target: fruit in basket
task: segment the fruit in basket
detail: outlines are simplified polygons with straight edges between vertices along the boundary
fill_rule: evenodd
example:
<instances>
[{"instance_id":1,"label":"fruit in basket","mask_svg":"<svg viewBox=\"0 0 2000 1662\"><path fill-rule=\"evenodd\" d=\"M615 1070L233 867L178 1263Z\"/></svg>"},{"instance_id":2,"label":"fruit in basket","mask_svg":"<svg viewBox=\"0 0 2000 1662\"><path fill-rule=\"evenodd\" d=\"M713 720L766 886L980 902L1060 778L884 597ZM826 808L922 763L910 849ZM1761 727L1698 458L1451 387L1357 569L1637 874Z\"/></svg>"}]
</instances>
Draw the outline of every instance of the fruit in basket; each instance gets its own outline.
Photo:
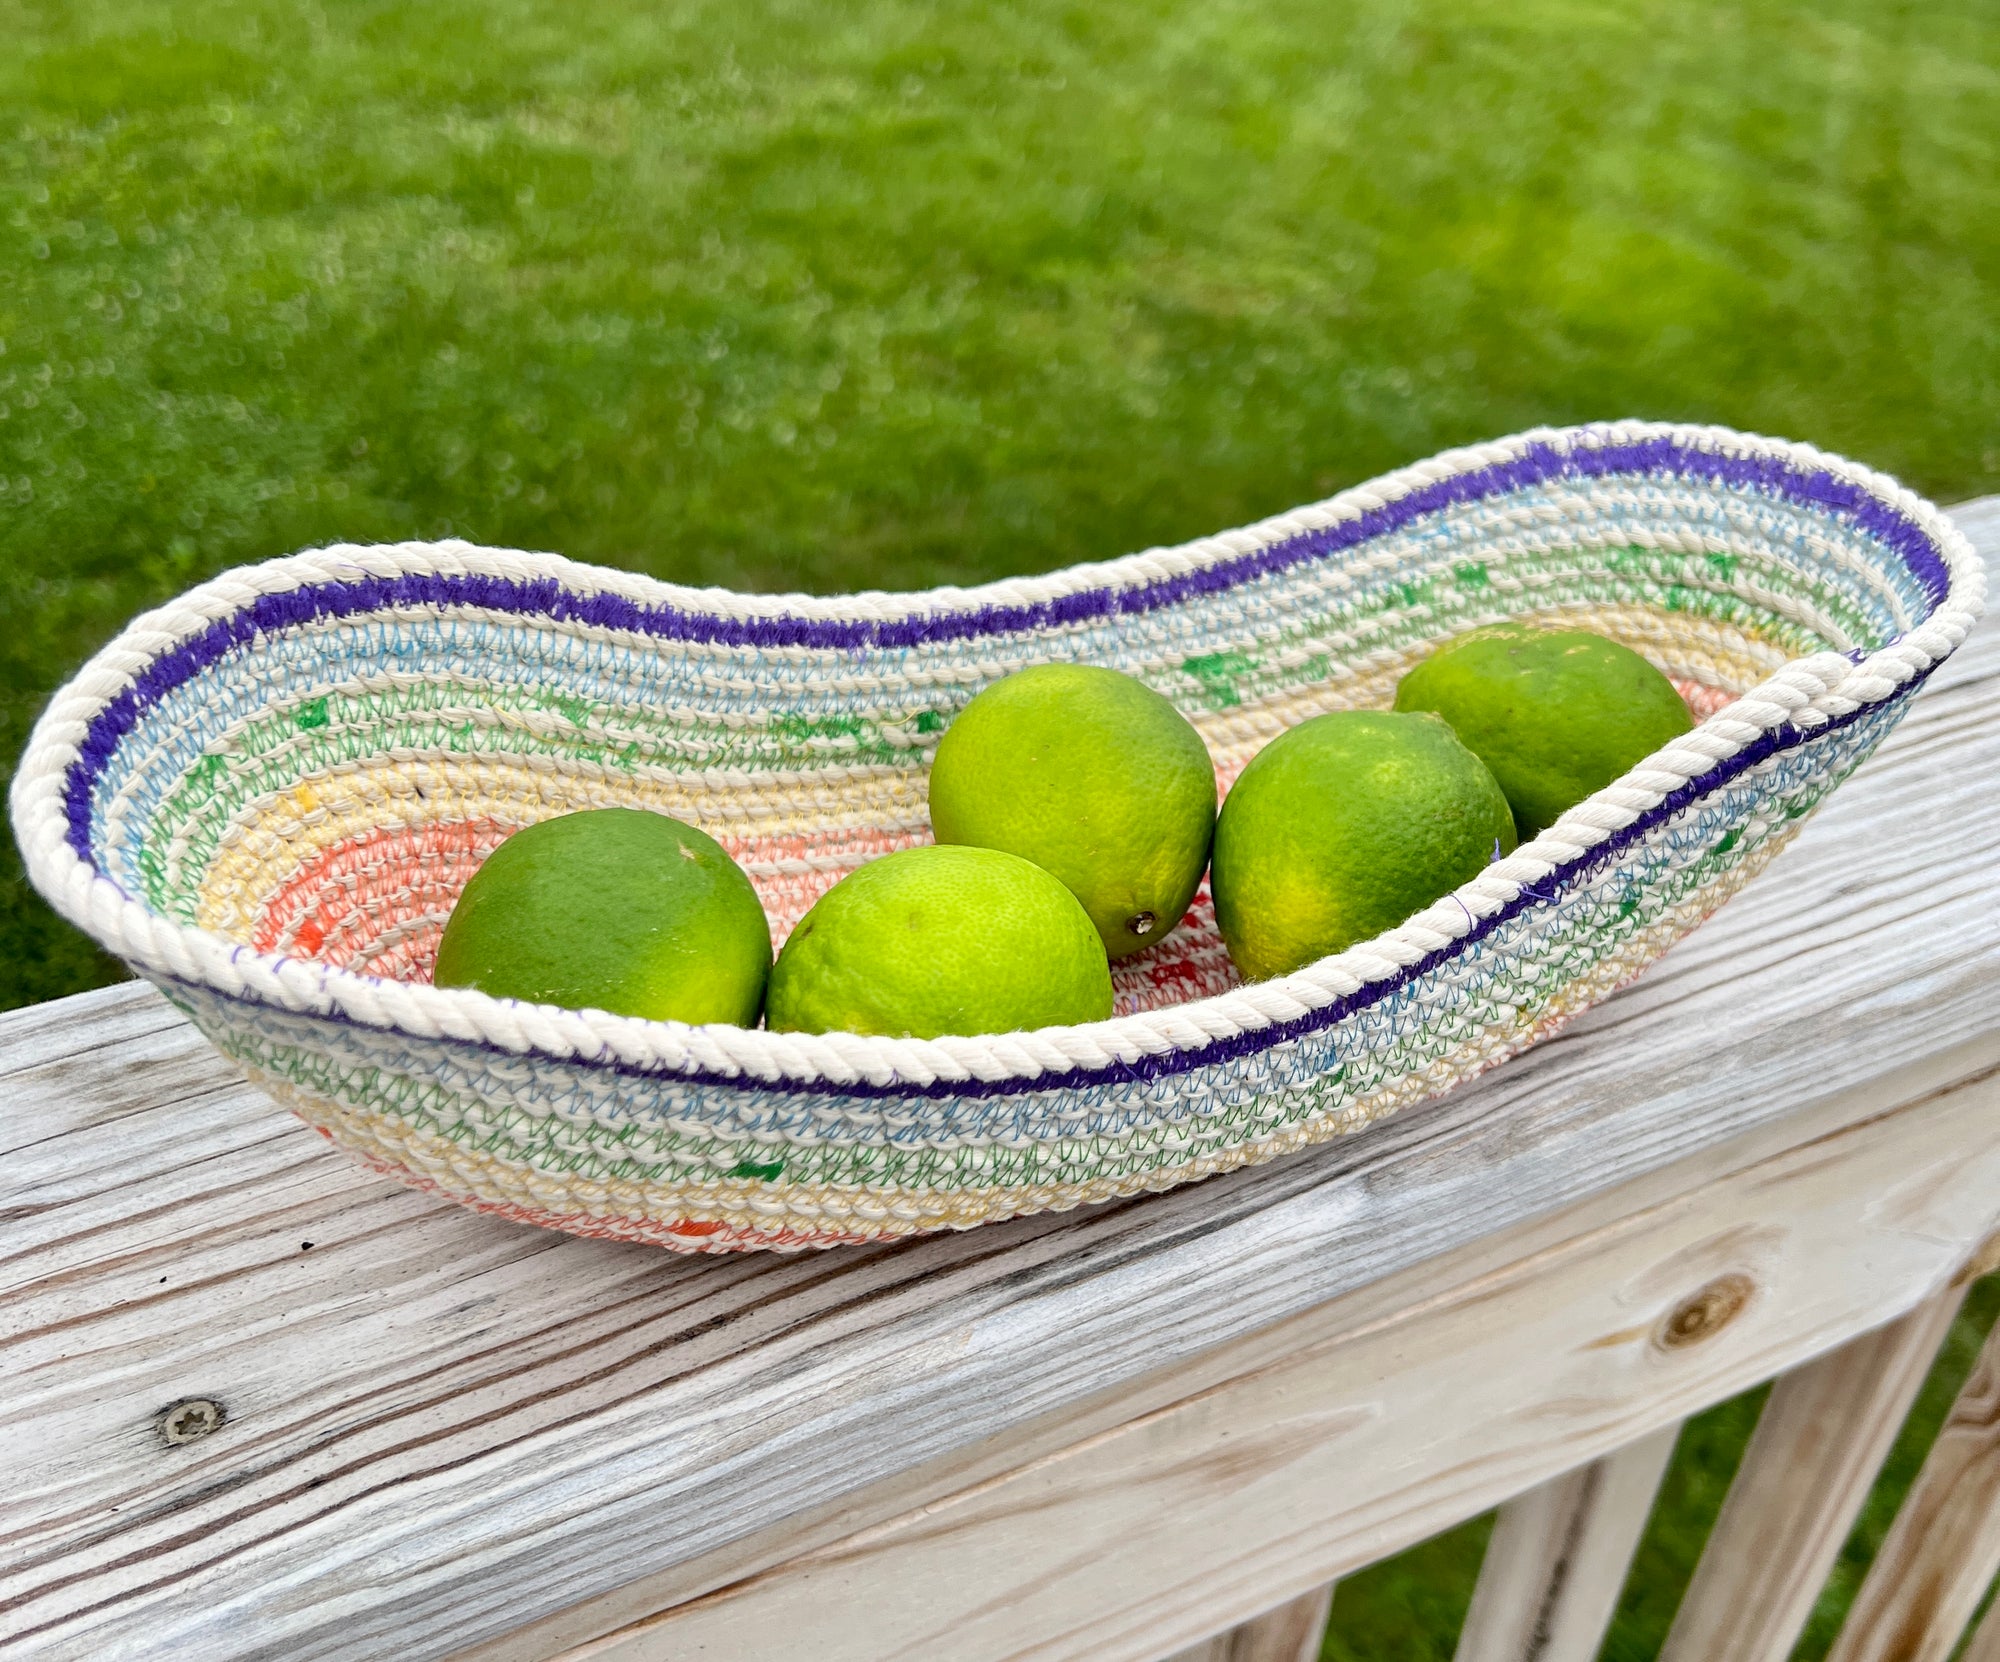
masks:
<instances>
[{"instance_id":1,"label":"fruit in basket","mask_svg":"<svg viewBox=\"0 0 2000 1662\"><path fill-rule=\"evenodd\" d=\"M774 1031L844 1031L893 1036L993 1033L1102 1020L1112 1013L1112 991L1106 954L1090 919L1070 890L1046 871L1014 854L978 847L928 846L896 852L859 868L822 896L788 938L772 971L766 1021Z\"/></svg>"},{"instance_id":2,"label":"fruit in basket","mask_svg":"<svg viewBox=\"0 0 2000 1662\"><path fill-rule=\"evenodd\" d=\"M1502 784L1523 839L1537 836L1568 808L1618 778L1646 756L1692 728L1692 716L1671 682L1639 653L1594 633L1511 624L1476 630L1447 643L1404 676L1394 701L1398 711L1429 711L1441 715Z\"/></svg>"},{"instance_id":3,"label":"fruit in basket","mask_svg":"<svg viewBox=\"0 0 2000 1662\"><path fill-rule=\"evenodd\" d=\"M1283 975L1394 927L1472 877L1517 840L1506 798L1486 766L1435 715L1350 711L1313 717L1277 737L1251 760L1226 798L1217 823L1211 880L1218 924L1233 963L1249 981Z\"/></svg>"},{"instance_id":4,"label":"fruit in basket","mask_svg":"<svg viewBox=\"0 0 2000 1662\"><path fill-rule=\"evenodd\" d=\"M1206 867L1217 802L1213 765L1200 735L1168 699L1134 678L1107 668L1074 664L1045 664L1022 670L984 689L954 720L938 746L928 785L931 820L938 842L995 848L1027 859L1059 878L1080 901L1113 959L1139 951L1166 936L1183 917Z\"/></svg>"},{"instance_id":5,"label":"fruit in basket","mask_svg":"<svg viewBox=\"0 0 2000 1662\"><path fill-rule=\"evenodd\" d=\"M433 975L436 986L475 987L492 995L645 1018L752 1026L758 1018L772 956L768 922L748 877L717 842L697 829L659 813L612 807L569 814L524 828L501 843L466 884L444 930Z\"/></svg>"}]
</instances>

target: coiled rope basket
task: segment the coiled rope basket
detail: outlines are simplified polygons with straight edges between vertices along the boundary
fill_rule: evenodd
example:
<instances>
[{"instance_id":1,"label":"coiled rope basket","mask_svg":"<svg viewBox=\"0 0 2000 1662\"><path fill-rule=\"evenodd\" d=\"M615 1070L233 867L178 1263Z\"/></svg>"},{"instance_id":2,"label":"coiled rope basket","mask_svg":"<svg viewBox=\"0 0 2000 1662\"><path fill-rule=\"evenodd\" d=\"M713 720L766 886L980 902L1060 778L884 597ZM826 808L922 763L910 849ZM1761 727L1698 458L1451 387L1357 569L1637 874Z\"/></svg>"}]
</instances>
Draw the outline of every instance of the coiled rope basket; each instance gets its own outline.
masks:
<instances>
[{"instance_id":1,"label":"coiled rope basket","mask_svg":"<svg viewBox=\"0 0 2000 1662\"><path fill-rule=\"evenodd\" d=\"M561 1229L703 1251L867 1242L1168 1187L1354 1130L1516 1054L1633 976L1770 861L1821 797L1871 751L1980 610L1983 568L1945 516L1886 477L1808 448L1709 428L1618 424L1536 432L1448 454L1291 514L1185 546L976 589L818 599L688 590L546 556L450 543L333 547L230 572L134 623L52 702L15 778L11 811L34 882L64 914L158 985L252 1080L383 1172L471 1206ZM1201 897L1177 934L1119 971L1117 1015L1093 1026L928 1041L687 1026L515 1003L427 984L431 957L457 891L484 856L516 827L589 806L644 805L704 826L746 866L781 938L822 891L865 860L927 839L925 764L939 733L982 686L1029 663L1066 658L1115 665L1172 697L1202 730L1225 786L1270 736L1322 710L1388 704L1399 675L1444 636L1524 615L1593 628L1639 649L1678 683L1701 724L1402 928L1280 980L1239 985Z\"/></svg>"}]
</instances>

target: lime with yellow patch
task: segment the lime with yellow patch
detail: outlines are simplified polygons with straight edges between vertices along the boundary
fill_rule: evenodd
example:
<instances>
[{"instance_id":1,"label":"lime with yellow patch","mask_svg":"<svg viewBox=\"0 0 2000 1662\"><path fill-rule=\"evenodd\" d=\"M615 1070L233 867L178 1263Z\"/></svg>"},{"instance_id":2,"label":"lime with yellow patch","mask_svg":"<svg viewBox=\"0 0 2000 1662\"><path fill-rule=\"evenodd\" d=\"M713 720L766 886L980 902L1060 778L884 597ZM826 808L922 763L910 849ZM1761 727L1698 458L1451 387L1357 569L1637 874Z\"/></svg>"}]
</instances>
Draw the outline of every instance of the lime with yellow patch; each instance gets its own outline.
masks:
<instances>
[{"instance_id":1,"label":"lime with yellow patch","mask_svg":"<svg viewBox=\"0 0 2000 1662\"><path fill-rule=\"evenodd\" d=\"M1251 981L1283 975L1393 928L1472 877L1517 840L1507 802L1492 774L1436 715L1349 711L1318 716L1283 733L1255 755L1225 799L1216 828L1211 883L1219 929L1236 969Z\"/></svg>"},{"instance_id":2,"label":"lime with yellow patch","mask_svg":"<svg viewBox=\"0 0 2000 1662\"><path fill-rule=\"evenodd\" d=\"M1692 716L1671 681L1636 651L1591 632L1508 624L1476 630L1447 643L1404 676L1394 701L1398 711L1429 711L1442 717L1501 782L1523 839L1537 836L1570 807L1616 780L1647 756L1693 728Z\"/></svg>"},{"instance_id":3,"label":"lime with yellow patch","mask_svg":"<svg viewBox=\"0 0 2000 1662\"><path fill-rule=\"evenodd\" d=\"M661 814L617 807L568 814L524 828L499 845L466 884L444 929L433 978L438 987L474 987L495 996L650 1019L755 1026L772 957L768 922L749 879L721 845L698 829Z\"/></svg>"},{"instance_id":4,"label":"lime with yellow patch","mask_svg":"<svg viewBox=\"0 0 2000 1662\"><path fill-rule=\"evenodd\" d=\"M788 938L772 971L766 1019L772 1031L843 1032L928 1038L1013 1031L1096 1021L1110 1016L1113 996L1106 954L1092 922L1071 892L1049 872L1018 856L981 847L929 846L893 853L856 870L821 897Z\"/></svg>"},{"instance_id":5,"label":"lime with yellow patch","mask_svg":"<svg viewBox=\"0 0 2000 1662\"><path fill-rule=\"evenodd\" d=\"M1213 765L1202 738L1171 701L1136 679L1108 668L1049 663L1022 670L983 690L957 715L938 746L929 781L930 816L938 842L995 848L1029 860L1059 878L1083 905L1111 958L1123 957L1160 941L1182 920L1206 866L1217 802Z\"/></svg>"}]
</instances>

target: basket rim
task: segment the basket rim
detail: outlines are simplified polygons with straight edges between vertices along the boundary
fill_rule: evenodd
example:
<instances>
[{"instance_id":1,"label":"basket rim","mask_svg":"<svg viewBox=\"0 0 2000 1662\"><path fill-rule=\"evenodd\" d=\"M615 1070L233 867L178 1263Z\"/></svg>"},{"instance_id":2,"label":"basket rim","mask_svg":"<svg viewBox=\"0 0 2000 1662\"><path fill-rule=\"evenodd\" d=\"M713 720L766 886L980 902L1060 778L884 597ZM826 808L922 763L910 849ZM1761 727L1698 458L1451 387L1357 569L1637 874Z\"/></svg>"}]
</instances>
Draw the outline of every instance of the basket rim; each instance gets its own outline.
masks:
<instances>
[{"instance_id":1,"label":"basket rim","mask_svg":"<svg viewBox=\"0 0 2000 1662\"><path fill-rule=\"evenodd\" d=\"M1189 543L974 587L816 597L691 588L566 558L455 542L333 546L229 570L132 622L57 693L35 727L11 787L11 814L30 878L60 913L145 974L304 1014L616 1071L855 1095L958 1095L1052 1089L1077 1079L1175 1074L1333 1023L1452 957L1507 918L1750 766L1904 693L1957 647L1984 607L1985 568L1967 537L1938 508L1885 475L1814 447L1710 426L1612 421L1525 433L1444 453L1296 510ZM1036 1032L920 1039L702 1026L520 1003L468 989L439 989L256 950L159 914L95 870L72 819L87 752L108 712L132 707L166 660L263 604L234 639L289 621L282 598L313 587L353 596L353 610L383 610L401 582L453 580L465 606L493 579L609 609L606 620L670 638L812 650L1016 631L1174 604L1381 535L1387 513L1406 522L1521 482L1690 472L1791 485L1799 499L1846 516L1897 550L1934 600L1923 622L1863 657L1826 650L1789 662L1729 706L1566 813L1542 834L1393 930L1283 977L1162 1009Z\"/></svg>"}]
</instances>

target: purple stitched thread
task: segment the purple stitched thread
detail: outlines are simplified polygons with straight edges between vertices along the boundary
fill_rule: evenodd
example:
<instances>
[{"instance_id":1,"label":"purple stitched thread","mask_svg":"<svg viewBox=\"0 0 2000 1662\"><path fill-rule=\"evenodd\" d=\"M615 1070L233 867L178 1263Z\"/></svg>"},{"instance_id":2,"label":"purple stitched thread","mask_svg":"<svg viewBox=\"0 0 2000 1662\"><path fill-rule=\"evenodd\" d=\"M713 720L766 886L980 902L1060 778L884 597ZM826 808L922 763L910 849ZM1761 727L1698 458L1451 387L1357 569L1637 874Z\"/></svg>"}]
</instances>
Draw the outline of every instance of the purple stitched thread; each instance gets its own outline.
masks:
<instances>
[{"instance_id":1,"label":"purple stitched thread","mask_svg":"<svg viewBox=\"0 0 2000 1662\"><path fill-rule=\"evenodd\" d=\"M1914 695L1930 677L1927 669L1888 700L1836 717L1807 733L1785 726L1766 733L1736 757L1697 777L1603 843L1542 878L1547 894L1525 889L1467 934L1395 975L1290 1021L1193 1048L1094 1068L1079 1067L1026 1079L834 1084L790 1079L771 1084L742 1075L697 1068L644 1067L613 1061L572 1061L569 1065L636 1079L679 1079L694 1085L740 1088L747 1084L792 1095L887 1100L1006 1096L1119 1083L1154 1081L1230 1061L1327 1028L1401 990L1532 906L1555 899L1564 881L1585 879L1682 808L1776 754L1838 730ZM430 1041L514 1059L514 1054L480 1041L446 1038ZM358 1025L337 1011L311 1018Z\"/></svg>"},{"instance_id":2,"label":"purple stitched thread","mask_svg":"<svg viewBox=\"0 0 2000 1662\"><path fill-rule=\"evenodd\" d=\"M1211 567L1127 590L1093 589L1032 605L983 608L965 613L914 613L899 619L839 621L788 617L733 619L666 606L645 606L616 595L576 595L552 579L527 582L477 575L446 577L418 574L315 585L261 598L156 659L93 719L65 782L66 839L78 857L99 871L89 839L90 800L97 777L144 710L258 634L300 627L315 620L408 606L476 607L709 644L865 650L1026 631L1154 610L1198 595L1213 594L1377 538L1434 512L1561 478L1668 472L1755 487L1844 514L1900 555L1937 605L1948 591L1948 569L1921 528L1868 493L1825 472L1808 473L1776 458L1725 456L1662 439L1563 450L1538 442L1511 460L1427 485L1382 508Z\"/></svg>"}]
</instances>

